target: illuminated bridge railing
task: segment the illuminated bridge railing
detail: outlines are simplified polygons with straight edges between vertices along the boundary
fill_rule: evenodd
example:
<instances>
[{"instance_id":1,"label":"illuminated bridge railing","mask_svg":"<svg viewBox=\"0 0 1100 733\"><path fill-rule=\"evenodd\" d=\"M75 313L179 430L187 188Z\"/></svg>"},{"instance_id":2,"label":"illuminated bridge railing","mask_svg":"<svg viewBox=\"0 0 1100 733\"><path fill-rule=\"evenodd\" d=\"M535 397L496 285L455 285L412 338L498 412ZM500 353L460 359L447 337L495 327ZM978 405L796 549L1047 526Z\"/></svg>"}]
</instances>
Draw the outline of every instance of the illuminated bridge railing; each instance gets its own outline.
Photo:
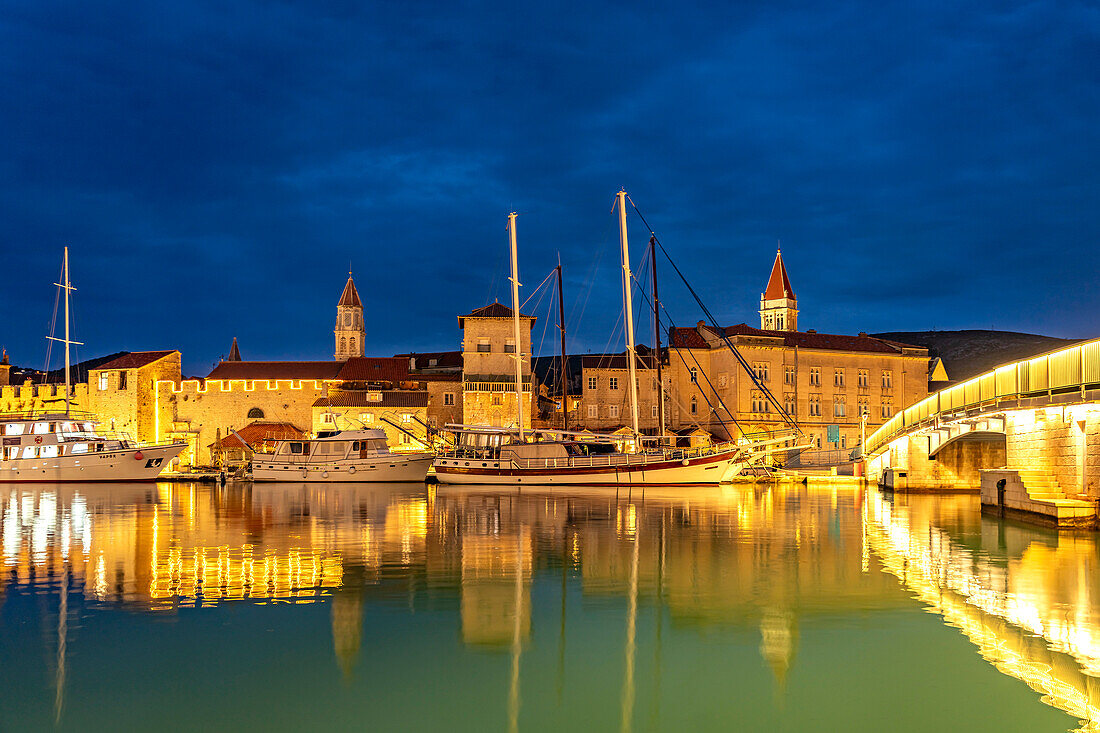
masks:
<instances>
[{"instance_id":1,"label":"illuminated bridge railing","mask_svg":"<svg viewBox=\"0 0 1100 733\"><path fill-rule=\"evenodd\" d=\"M865 454L871 456L895 438L942 415L950 415L985 406L994 406L1001 401L1054 395L1078 391L1088 386L1100 386L1100 338L1035 357L1004 365L936 393L899 412L868 436Z\"/></svg>"}]
</instances>

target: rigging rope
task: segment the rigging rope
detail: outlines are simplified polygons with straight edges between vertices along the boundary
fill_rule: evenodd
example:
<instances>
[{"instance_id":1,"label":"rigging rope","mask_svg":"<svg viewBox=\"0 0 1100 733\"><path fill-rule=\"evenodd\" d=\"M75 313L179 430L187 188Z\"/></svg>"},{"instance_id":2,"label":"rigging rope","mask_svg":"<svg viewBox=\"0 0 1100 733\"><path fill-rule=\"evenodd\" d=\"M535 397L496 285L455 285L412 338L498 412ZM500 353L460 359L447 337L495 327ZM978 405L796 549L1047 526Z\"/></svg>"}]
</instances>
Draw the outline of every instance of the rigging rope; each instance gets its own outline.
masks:
<instances>
[{"instance_id":1,"label":"rigging rope","mask_svg":"<svg viewBox=\"0 0 1100 733\"><path fill-rule=\"evenodd\" d=\"M706 317L714 327L715 331L748 374L759 391L763 393L766 399L776 407L777 412L787 424L796 430L798 434L802 434L802 430L795 420L790 416L771 391L757 376L743 356L730 339L725 330L719 326L715 318L675 263L648 222L633 201L627 196L633 209L651 234L672 267L692 296Z\"/></svg>"}]
</instances>

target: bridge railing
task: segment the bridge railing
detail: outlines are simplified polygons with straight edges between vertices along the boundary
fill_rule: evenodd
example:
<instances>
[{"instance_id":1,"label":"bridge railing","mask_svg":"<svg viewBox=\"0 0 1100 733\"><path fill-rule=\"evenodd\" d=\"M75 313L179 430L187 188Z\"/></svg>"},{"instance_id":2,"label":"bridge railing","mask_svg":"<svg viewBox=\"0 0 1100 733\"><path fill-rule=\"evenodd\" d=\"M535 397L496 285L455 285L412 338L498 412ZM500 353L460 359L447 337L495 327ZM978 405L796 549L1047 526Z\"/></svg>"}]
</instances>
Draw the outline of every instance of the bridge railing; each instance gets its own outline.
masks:
<instances>
[{"instance_id":1,"label":"bridge railing","mask_svg":"<svg viewBox=\"0 0 1100 733\"><path fill-rule=\"evenodd\" d=\"M1082 389L1087 385L1100 385L1100 338L1024 360L1004 365L933 394L896 414L867 437L866 454L873 454L896 437L916 426L942 414L952 414L1005 400L1066 393Z\"/></svg>"}]
</instances>

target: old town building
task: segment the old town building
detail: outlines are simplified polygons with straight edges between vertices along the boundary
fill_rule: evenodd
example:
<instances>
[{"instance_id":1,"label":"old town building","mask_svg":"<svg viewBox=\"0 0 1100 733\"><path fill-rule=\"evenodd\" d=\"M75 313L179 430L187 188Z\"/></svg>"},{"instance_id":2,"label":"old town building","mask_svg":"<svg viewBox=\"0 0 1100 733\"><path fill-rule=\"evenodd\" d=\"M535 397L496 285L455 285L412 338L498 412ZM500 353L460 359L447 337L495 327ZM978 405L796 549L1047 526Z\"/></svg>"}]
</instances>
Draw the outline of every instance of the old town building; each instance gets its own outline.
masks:
<instances>
[{"instance_id":1,"label":"old town building","mask_svg":"<svg viewBox=\"0 0 1100 733\"><path fill-rule=\"evenodd\" d=\"M459 327L463 332L463 367L462 376L463 418L466 423L496 426L516 426L518 413L516 397L516 359L520 360L523 395L523 422L525 427L532 426L531 355L531 331L537 319L520 313L520 344L516 343L512 309L500 303L493 303L458 318Z\"/></svg>"},{"instance_id":2,"label":"old town building","mask_svg":"<svg viewBox=\"0 0 1100 733\"><path fill-rule=\"evenodd\" d=\"M818 448L853 449L860 441L862 416L866 414L868 432L905 407L928 395L928 350L861 334L854 336L797 331L797 303L781 255L777 254L767 288L761 298L760 320L773 328L756 328L743 324L720 328L700 322L694 327L679 327L670 330L669 369L672 382L670 420L677 429L697 425L722 438L774 430L785 426L784 412L794 419ZM730 348L734 346L752 371L751 377Z\"/></svg>"}]
</instances>

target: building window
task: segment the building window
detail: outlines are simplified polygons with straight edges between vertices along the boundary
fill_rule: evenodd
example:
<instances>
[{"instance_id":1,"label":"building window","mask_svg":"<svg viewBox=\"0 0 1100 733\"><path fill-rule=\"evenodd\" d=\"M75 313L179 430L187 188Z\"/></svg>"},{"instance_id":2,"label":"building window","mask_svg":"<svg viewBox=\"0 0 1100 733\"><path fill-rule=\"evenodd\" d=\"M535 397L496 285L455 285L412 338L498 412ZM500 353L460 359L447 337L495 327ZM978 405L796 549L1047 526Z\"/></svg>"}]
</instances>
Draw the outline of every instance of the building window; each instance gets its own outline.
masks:
<instances>
[{"instance_id":1,"label":"building window","mask_svg":"<svg viewBox=\"0 0 1100 733\"><path fill-rule=\"evenodd\" d=\"M589 376L587 380L587 388L590 390L596 390L598 385L598 377L594 376Z\"/></svg>"},{"instance_id":2,"label":"building window","mask_svg":"<svg viewBox=\"0 0 1100 733\"><path fill-rule=\"evenodd\" d=\"M516 353L516 345L514 339L506 339L504 347L504 353Z\"/></svg>"},{"instance_id":3,"label":"building window","mask_svg":"<svg viewBox=\"0 0 1100 733\"><path fill-rule=\"evenodd\" d=\"M758 381L768 381L769 377L769 367L768 363L762 362L757 362L753 364L753 371Z\"/></svg>"},{"instance_id":4,"label":"building window","mask_svg":"<svg viewBox=\"0 0 1100 733\"><path fill-rule=\"evenodd\" d=\"M123 370L119 372L119 390L123 390L127 389L127 371Z\"/></svg>"},{"instance_id":5,"label":"building window","mask_svg":"<svg viewBox=\"0 0 1100 733\"><path fill-rule=\"evenodd\" d=\"M752 395L751 406L752 404L752 413L765 414L770 412L769 404L768 400L764 397L763 393L754 391Z\"/></svg>"},{"instance_id":6,"label":"building window","mask_svg":"<svg viewBox=\"0 0 1100 733\"><path fill-rule=\"evenodd\" d=\"M598 405L591 404L587 406L587 412L588 418L594 419L598 417Z\"/></svg>"},{"instance_id":7,"label":"building window","mask_svg":"<svg viewBox=\"0 0 1100 733\"><path fill-rule=\"evenodd\" d=\"M789 415L794 416L796 412L796 402L793 394L788 393L784 395L784 410Z\"/></svg>"},{"instance_id":8,"label":"building window","mask_svg":"<svg viewBox=\"0 0 1100 733\"><path fill-rule=\"evenodd\" d=\"M834 417L845 417L846 413L845 397L834 397Z\"/></svg>"},{"instance_id":9,"label":"building window","mask_svg":"<svg viewBox=\"0 0 1100 733\"><path fill-rule=\"evenodd\" d=\"M476 351L480 353L491 353L491 348L489 339L485 338L480 338L476 346Z\"/></svg>"},{"instance_id":10,"label":"building window","mask_svg":"<svg viewBox=\"0 0 1100 733\"><path fill-rule=\"evenodd\" d=\"M857 381L859 387L869 387L869 375L868 370L864 369L859 369L857 375Z\"/></svg>"},{"instance_id":11,"label":"building window","mask_svg":"<svg viewBox=\"0 0 1100 733\"><path fill-rule=\"evenodd\" d=\"M884 401L881 405L881 417L884 419L890 418L892 415L892 404L888 401Z\"/></svg>"},{"instance_id":12,"label":"building window","mask_svg":"<svg viewBox=\"0 0 1100 733\"><path fill-rule=\"evenodd\" d=\"M820 395L810 395L808 402L810 416L819 417L821 416L821 412Z\"/></svg>"},{"instance_id":13,"label":"building window","mask_svg":"<svg viewBox=\"0 0 1100 733\"><path fill-rule=\"evenodd\" d=\"M882 373L882 388L887 389L892 388L892 372L888 370L884 370Z\"/></svg>"},{"instance_id":14,"label":"building window","mask_svg":"<svg viewBox=\"0 0 1100 733\"><path fill-rule=\"evenodd\" d=\"M619 418L619 405L609 405L609 418Z\"/></svg>"},{"instance_id":15,"label":"building window","mask_svg":"<svg viewBox=\"0 0 1100 733\"><path fill-rule=\"evenodd\" d=\"M843 369L834 369L834 386L839 387L845 387L845 374Z\"/></svg>"},{"instance_id":16,"label":"building window","mask_svg":"<svg viewBox=\"0 0 1100 733\"><path fill-rule=\"evenodd\" d=\"M374 421L374 415L371 413L364 413L360 415L360 418L364 424L372 424Z\"/></svg>"},{"instance_id":17,"label":"building window","mask_svg":"<svg viewBox=\"0 0 1100 733\"><path fill-rule=\"evenodd\" d=\"M618 377L608 377L608 385L609 389L614 390L618 389Z\"/></svg>"},{"instance_id":18,"label":"building window","mask_svg":"<svg viewBox=\"0 0 1100 733\"><path fill-rule=\"evenodd\" d=\"M346 350L346 345L347 347L346 339L345 337L341 337L340 342L340 352L345 354Z\"/></svg>"},{"instance_id":19,"label":"building window","mask_svg":"<svg viewBox=\"0 0 1100 733\"><path fill-rule=\"evenodd\" d=\"M698 380L697 367L691 367L689 371L690 373L690 379L692 383L697 384Z\"/></svg>"},{"instance_id":20,"label":"building window","mask_svg":"<svg viewBox=\"0 0 1100 733\"><path fill-rule=\"evenodd\" d=\"M652 418L657 420L658 416L658 405L652 405L651 411L652 413Z\"/></svg>"},{"instance_id":21,"label":"building window","mask_svg":"<svg viewBox=\"0 0 1100 733\"><path fill-rule=\"evenodd\" d=\"M406 413L401 415L400 421L403 423L408 424L413 422L413 415Z\"/></svg>"},{"instance_id":22,"label":"building window","mask_svg":"<svg viewBox=\"0 0 1100 733\"><path fill-rule=\"evenodd\" d=\"M845 450L847 446L846 441L846 435L841 434L840 439L840 448Z\"/></svg>"},{"instance_id":23,"label":"building window","mask_svg":"<svg viewBox=\"0 0 1100 733\"><path fill-rule=\"evenodd\" d=\"M453 406L455 403L455 397L454 393L444 393L443 398L443 404L446 406Z\"/></svg>"},{"instance_id":24,"label":"building window","mask_svg":"<svg viewBox=\"0 0 1100 733\"><path fill-rule=\"evenodd\" d=\"M869 415L869 400L865 397L860 397L858 401L858 408L860 416Z\"/></svg>"},{"instance_id":25,"label":"building window","mask_svg":"<svg viewBox=\"0 0 1100 733\"><path fill-rule=\"evenodd\" d=\"M502 399L501 395L497 394L493 394L491 397L491 404L495 406L502 405Z\"/></svg>"},{"instance_id":26,"label":"building window","mask_svg":"<svg viewBox=\"0 0 1100 733\"><path fill-rule=\"evenodd\" d=\"M690 403L690 414L696 415L698 411L697 401L695 397L692 397Z\"/></svg>"},{"instance_id":27,"label":"building window","mask_svg":"<svg viewBox=\"0 0 1100 733\"><path fill-rule=\"evenodd\" d=\"M796 371L795 367L791 366L786 366L785 369L784 383L787 385L794 385L796 378Z\"/></svg>"},{"instance_id":28,"label":"building window","mask_svg":"<svg viewBox=\"0 0 1100 733\"><path fill-rule=\"evenodd\" d=\"M261 408L255 407L249 410L247 414L247 419L262 419L266 416L264 412Z\"/></svg>"},{"instance_id":29,"label":"building window","mask_svg":"<svg viewBox=\"0 0 1100 733\"><path fill-rule=\"evenodd\" d=\"M820 450L822 446L822 440L820 435L818 435L815 440L816 446L816 448Z\"/></svg>"},{"instance_id":30,"label":"building window","mask_svg":"<svg viewBox=\"0 0 1100 733\"><path fill-rule=\"evenodd\" d=\"M99 375L99 390L104 391L108 389L109 381L109 377L107 372L101 372Z\"/></svg>"},{"instance_id":31,"label":"building window","mask_svg":"<svg viewBox=\"0 0 1100 733\"><path fill-rule=\"evenodd\" d=\"M727 385L727 375L724 373L720 373L718 376L718 386L724 389Z\"/></svg>"},{"instance_id":32,"label":"building window","mask_svg":"<svg viewBox=\"0 0 1100 733\"><path fill-rule=\"evenodd\" d=\"M809 371L809 382L810 386L821 386L821 369L818 367L811 367Z\"/></svg>"},{"instance_id":33,"label":"building window","mask_svg":"<svg viewBox=\"0 0 1100 733\"><path fill-rule=\"evenodd\" d=\"M410 438L408 434L404 432L400 432L398 435L398 442L403 445L410 443Z\"/></svg>"}]
</instances>

